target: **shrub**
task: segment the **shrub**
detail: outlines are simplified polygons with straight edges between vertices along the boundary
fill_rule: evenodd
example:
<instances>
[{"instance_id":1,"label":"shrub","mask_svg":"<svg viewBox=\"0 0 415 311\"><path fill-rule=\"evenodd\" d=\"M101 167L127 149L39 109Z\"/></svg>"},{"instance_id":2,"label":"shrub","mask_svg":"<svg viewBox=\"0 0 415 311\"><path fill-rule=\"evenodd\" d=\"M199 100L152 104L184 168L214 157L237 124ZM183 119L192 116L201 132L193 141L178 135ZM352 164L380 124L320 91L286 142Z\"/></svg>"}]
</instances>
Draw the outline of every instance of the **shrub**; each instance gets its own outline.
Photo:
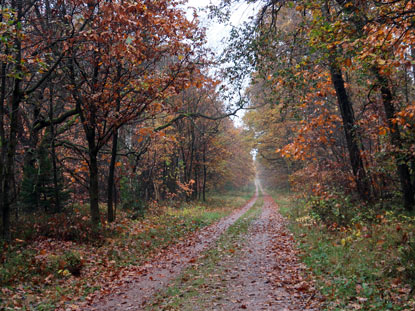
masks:
<instances>
[{"instance_id":1,"label":"shrub","mask_svg":"<svg viewBox=\"0 0 415 311\"><path fill-rule=\"evenodd\" d=\"M350 202L347 197L335 196L328 198L312 197L308 200L307 204L311 211L311 216L318 219L325 224L329 226L336 224L340 226L346 226L350 225L355 214L355 209Z\"/></svg>"},{"instance_id":2,"label":"shrub","mask_svg":"<svg viewBox=\"0 0 415 311\"><path fill-rule=\"evenodd\" d=\"M51 238L64 241L73 241L85 243L99 243L104 233L99 229L94 229L91 225L88 216L84 216L80 213L76 212L71 214L61 213L51 215L37 214L35 224L33 219L29 218L25 221L21 221L19 225L20 230L15 234L27 240L37 239L38 237Z\"/></svg>"},{"instance_id":3,"label":"shrub","mask_svg":"<svg viewBox=\"0 0 415 311\"><path fill-rule=\"evenodd\" d=\"M68 270L71 274L75 276L79 276L83 266L83 261L79 253L75 251L67 251L62 254L62 255L58 257L58 261L60 270Z\"/></svg>"},{"instance_id":4,"label":"shrub","mask_svg":"<svg viewBox=\"0 0 415 311\"><path fill-rule=\"evenodd\" d=\"M399 272L400 270L403 276L408 282L413 287L415 287L415 240L413 237L406 242L406 243L399 247L399 250L400 266L398 269Z\"/></svg>"}]
</instances>

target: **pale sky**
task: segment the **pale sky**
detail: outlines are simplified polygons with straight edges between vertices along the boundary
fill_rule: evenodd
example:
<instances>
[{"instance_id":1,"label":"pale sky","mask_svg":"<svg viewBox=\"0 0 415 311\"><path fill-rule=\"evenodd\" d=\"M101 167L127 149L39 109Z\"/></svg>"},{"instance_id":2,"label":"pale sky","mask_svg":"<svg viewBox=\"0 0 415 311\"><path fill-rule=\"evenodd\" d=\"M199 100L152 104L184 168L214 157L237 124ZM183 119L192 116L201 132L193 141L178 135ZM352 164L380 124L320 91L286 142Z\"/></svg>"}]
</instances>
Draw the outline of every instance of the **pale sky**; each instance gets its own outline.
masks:
<instances>
[{"instance_id":1,"label":"pale sky","mask_svg":"<svg viewBox=\"0 0 415 311\"><path fill-rule=\"evenodd\" d=\"M220 0L188 0L187 6L188 8L188 18L191 19L193 11L191 8L196 8L199 18L201 26L207 28L207 47L217 54L220 54L226 46L226 38L229 37L231 26L229 25L220 24L217 20L209 20L207 16L207 12L201 11L200 10L212 4L216 5L222 1ZM258 11L258 4L248 4L243 1L233 6L229 23L233 26L238 26L246 21ZM242 117L245 111L239 111L237 117L232 118L236 126L242 126Z\"/></svg>"},{"instance_id":2,"label":"pale sky","mask_svg":"<svg viewBox=\"0 0 415 311\"><path fill-rule=\"evenodd\" d=\"M200 21L202 25L207 28L207 44L209 48L216 52L220 52L224 46L223 39L230 35L229 34L231 27L223 24L220 24L216 21L208 20L206 12L199 11L199 9L205 8L209 5L212 4L216 5L222 1L220 0L188 0L187 7L193 7L197 9ZM233 13L230 18L230 22L233 26L237 26L248 20L250 16L254 15L257 10L256 7L259 5L248 4L243 1L235 5L234 5L232 9ZM190 18L191 12L193 11L189 10Z\"/></svg>"}]
</instances>

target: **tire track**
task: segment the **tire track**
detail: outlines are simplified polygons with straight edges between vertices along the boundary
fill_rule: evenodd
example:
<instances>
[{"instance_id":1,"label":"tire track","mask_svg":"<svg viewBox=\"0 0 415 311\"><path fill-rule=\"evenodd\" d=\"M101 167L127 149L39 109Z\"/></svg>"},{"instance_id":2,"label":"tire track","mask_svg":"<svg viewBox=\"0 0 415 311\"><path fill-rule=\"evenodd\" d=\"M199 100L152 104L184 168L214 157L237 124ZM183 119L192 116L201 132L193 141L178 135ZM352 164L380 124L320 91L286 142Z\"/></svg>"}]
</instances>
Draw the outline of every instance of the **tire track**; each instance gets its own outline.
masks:
<instances>
[{"instance_id":1,"label":"tire track","mask_svg":"<svg viewBox=\"0 0 415 311\"><path fill-rule=\"evenodd\" d=\"M96 293L87 297L87 302L82 305L82 310L99 311L117 311L142 310L145 305L155 293L167 285L170 281L174 279L190 264L196 261L200 254L214 245L223 232L250 209L256 202L258 195L258 186L254 197L244 206L218 222L194 234L184 241L173 245L162 251L142 266L130 268L123 273L123 277L118 281L103 288L98 294Z\"/></svg>"}]
</instances>

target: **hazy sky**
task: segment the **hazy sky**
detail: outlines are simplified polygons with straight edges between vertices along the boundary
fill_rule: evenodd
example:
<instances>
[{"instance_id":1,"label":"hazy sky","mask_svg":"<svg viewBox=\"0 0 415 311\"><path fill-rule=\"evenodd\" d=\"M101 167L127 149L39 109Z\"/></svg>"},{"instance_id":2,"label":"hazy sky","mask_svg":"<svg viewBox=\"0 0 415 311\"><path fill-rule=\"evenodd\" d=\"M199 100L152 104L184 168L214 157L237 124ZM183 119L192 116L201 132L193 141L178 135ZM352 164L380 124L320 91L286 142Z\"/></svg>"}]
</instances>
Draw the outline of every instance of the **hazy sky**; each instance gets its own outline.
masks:
<instances>
[{"instance_id":1,"label":"hazy sky","mask_svg":"<svg viewBox=\"0 0 415 311\"><path fill-rule=\"evenodd\" d=\"M213 51L218 54L226 47L226 38L229 37L231 26L218 23L216 20L208 20L207 13L199 10L202 9L211 4L217 4L222 0L189 0L187 5L188 9L189 19L191 19L193 10L191 8L196 8L198 13L200 22L202 26L207 28L207 46ZM248 20L250 16L254 15L257 11L258 5L249 5L242 1L241 3L233 6L230 21L231 25L237 26ZM236 117L232 118L236 126L242 126L242 117L244 113L243 111L239 111Z\"/></svg>"},{"instance_id":2,"label":"hazy sky","mask_svg":"<svg viewBox=\"0 0 415 311\"><path fill-rule=\"evenodd\" d=\"M224 46L223 39L229 36L229 32L232 27L221 24L214 20L208 20L206 13L198 10L198 14L202 25L207 28L207 33L208 47L216 52L220 52ZM240 2L242 3L234 5L232 9L233 13L231 16L230 23L235 26L239 25L248 20L256 11L256 6L247 4L243 1ZM211 4L218 4L222 0L188 0L188 8L193 7L197 9L202 9ZM191 15L192 10L189 8L189 14Z\"/></svg>"}]
</instances>

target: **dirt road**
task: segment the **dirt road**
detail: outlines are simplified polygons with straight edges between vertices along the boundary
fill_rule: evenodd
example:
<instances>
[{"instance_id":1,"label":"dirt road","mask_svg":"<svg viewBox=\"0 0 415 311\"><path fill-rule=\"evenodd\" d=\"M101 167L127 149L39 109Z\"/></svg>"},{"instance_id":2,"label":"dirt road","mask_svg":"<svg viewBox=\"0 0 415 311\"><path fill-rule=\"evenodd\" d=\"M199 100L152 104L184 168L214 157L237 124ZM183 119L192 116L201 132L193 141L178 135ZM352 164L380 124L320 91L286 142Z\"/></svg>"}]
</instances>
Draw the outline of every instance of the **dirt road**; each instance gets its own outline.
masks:
<instances>
[{"instance_id":1,"label":"dirt road","mask_svg":"<svg viewBox=\"0 0 415 311\"><path fill-rule=\"evenodd\" d=\"M215 269L221 273L211 275L209 283L216 289L211 292L203 293L205 287L201 286L199 295L187 300L183 300L180 305L154 304L152 300L155 294L165 291L169 284L181 282L180 275L192 265L196 269L205 269L198 262L207 250L218 247L216 243L220 237L226 237L226 231L253 207L258 198L258 189L256 195L242 208L215 224L192 236L183 242L168 248L142 267L137 267L128 274L128 280L122 280L119 287L113 285L103 289L100 294L83 306L83 309L94 310L238 310L277 310L281 311L296 310L318 310L318 303L312 281L304 279L304 267L298 260L293 237L287 230L285 221L278 211L278 207L270 196L264 195L263 205L255 219L250 223L248 231L238 238L242 246L240 250L219 260Z\"/></svg>"},{"instance_id":2,"label":"dirt road","mask_svg":"<svg viewBox=\"0 0 415 311\"><path fill-rule=\"evenodd\" d=\"M243 207L217 223L206 228L184 241L166 249L146 264L130 271L127 281L121 280L120 284L128 284L113 289L113 284L101 290L101 294L96 295L94 299L89 302L88 310L106 310L111 311L121 310L125 311L130 310L142 310L147 301L153 296L156 291L161 289L170 281L179 275L182 270L190 263L196 261L198 256L205 250L213 246L214 242L220 237L222 233L255 204L258 194L258 189L253 198ZM83 308L87 308L86 304Z\"/></svg>"}]
</instances>

